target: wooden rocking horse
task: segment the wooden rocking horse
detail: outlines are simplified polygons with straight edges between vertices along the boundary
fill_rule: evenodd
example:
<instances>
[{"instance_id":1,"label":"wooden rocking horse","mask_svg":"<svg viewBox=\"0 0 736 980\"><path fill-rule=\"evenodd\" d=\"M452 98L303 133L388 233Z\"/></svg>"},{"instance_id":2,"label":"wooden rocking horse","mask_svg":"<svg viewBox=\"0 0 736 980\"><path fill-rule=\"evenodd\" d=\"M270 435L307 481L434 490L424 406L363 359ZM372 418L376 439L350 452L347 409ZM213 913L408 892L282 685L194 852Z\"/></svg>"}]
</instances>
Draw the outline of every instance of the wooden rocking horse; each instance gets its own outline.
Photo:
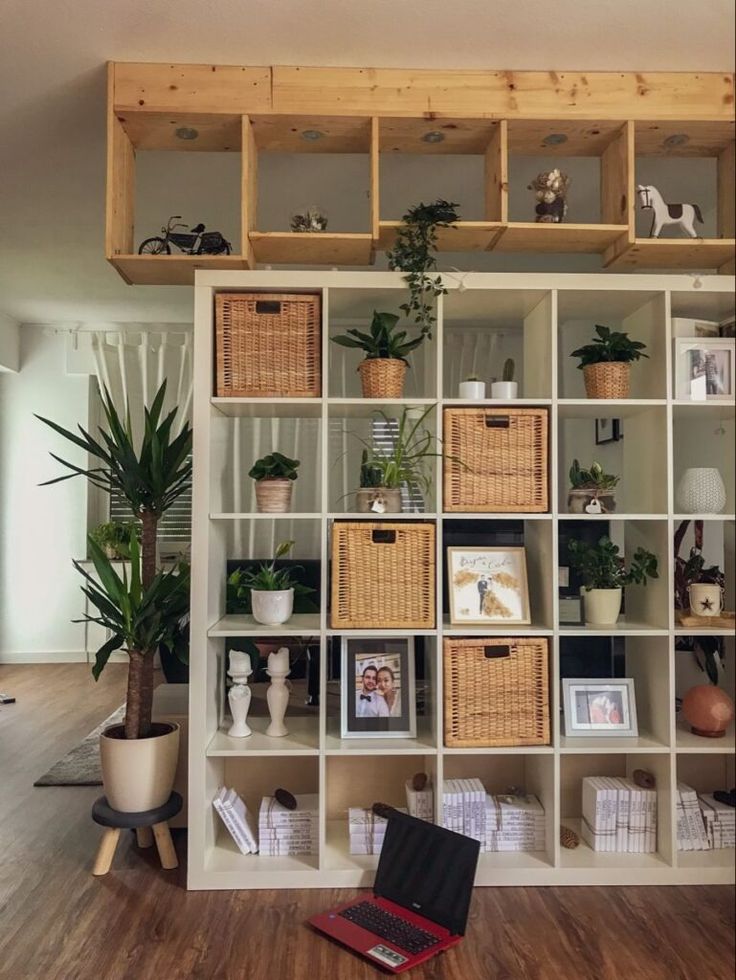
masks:
<instances>
[{"instance_id":1,"label":"wooden rocking horse","mask_svg":"<svg viewBox=\"0 0 736 980\"><path fill-rule=\"evenodd\" d=\"M669 204L665 202L657 188L651 185L637 185L637 191L642 209L649 209L653 211L653 220L649 238L658 238L663 227L676 225L691 238L699 238L694 226L696 220L702 224L703 220L699 206L695 204Z\"/></svg>"}]
</instances>

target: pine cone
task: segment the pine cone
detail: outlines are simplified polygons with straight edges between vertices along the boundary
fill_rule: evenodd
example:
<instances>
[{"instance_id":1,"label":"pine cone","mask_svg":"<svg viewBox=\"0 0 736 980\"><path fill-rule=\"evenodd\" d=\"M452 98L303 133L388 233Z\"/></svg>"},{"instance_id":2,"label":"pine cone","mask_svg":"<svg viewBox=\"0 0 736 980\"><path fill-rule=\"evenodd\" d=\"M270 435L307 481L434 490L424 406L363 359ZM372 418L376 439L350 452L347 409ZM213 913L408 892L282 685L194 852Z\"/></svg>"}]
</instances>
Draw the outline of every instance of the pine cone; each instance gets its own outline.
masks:
<instances>
[{"instance_id":1,"label":"pine cone","mask_svg":"<svg viewBox=\"0 0 736 980\"><path fill-rule=\"evenodd\" d=\"M579 837L576 832L563 825L560 828L560 842L561 846L567 849L574 849L578 847L580 842Z\"/></svg>"}]
</instances>

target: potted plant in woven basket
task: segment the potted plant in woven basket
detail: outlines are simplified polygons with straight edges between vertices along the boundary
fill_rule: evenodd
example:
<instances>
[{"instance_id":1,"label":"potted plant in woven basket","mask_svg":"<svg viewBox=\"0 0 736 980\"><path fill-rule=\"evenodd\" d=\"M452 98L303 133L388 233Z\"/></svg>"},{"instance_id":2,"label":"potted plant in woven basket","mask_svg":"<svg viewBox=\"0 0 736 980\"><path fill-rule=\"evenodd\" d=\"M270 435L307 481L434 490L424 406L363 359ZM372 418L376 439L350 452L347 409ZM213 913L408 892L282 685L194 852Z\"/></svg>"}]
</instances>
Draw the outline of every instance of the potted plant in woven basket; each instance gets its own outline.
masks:
<instances>
[{"instance_id":1,"label":"potted plant in woven basket","mask_svg":"<svg viewBox=\"0 0 736 980\"><path fill-rule=\"evenodd\" d=\"M584 612L586 625L608 626L616 624L620 612L624 586L632 584L646 585L649 578L658 578L657 557L642 547L637 548L626 569L625 561L619 554L619 548L604 534L595 545L573 539L568 544L570 566L580 573L583 583Z\"/></svg>"},{"instance_id":2,"label":"potted plant in woven basket","mask_svg":"<svg viewBox=\"0 0 736 980\"><path fill-rule=\"evenodd\" d=\"M285 513L290 511L291 505L293 481L297 479L297 470L300 464L299 460L289 458L278 452L274 452L257 460L253 465L248 474L255 482L257 513Z\"/></svg>"},{"instance_id":3,"label":"potted plant in woven basket","mask_svg":"<svg viewBox=\"0 0 736 980\"><path fill-rule=\"evenodd\" d=\"M573 351L571 356L580 358L579 369L583 370L587 398L600 399L623 399L629 397L630 385L630 363L649 356L643 353L646 345L640 342L630 340L627 333L615 331L606 326L595 325L596 335L592 342Z\"/></svg>"},{"instance_id":4,"label":"potted plant in woven basket","mask_svg":"<svg viewBox=\"0 0 736 980\"><path fill-rule=\"evenodd\" d=\"M616 510L615 489L621 478L614 475L605 473L600 464L594 461L588 469L581 468L578 460L575 458L569 471L570 487L567 500L568 509L569 513L612 513Z\"/></svg>"},{"instance_id":5,"label":"potted plant in woven basket","mask_svg":"<svg viewBox=\"0 0 736 980\"><path fill-rule=\"evenodd\" d=\"M367 398L398 398L402 396L405 376L408 366L407 355L421 345L427 335L423 332L413 338L407 339L407 330L396 330L399 316L391 313L374 311L369 333L353 328L347 330L346 334L333 337L333 342L343 347L359 349L365 351L365 358L359 366L363 396Z\"/></svg>"}]
</instances>

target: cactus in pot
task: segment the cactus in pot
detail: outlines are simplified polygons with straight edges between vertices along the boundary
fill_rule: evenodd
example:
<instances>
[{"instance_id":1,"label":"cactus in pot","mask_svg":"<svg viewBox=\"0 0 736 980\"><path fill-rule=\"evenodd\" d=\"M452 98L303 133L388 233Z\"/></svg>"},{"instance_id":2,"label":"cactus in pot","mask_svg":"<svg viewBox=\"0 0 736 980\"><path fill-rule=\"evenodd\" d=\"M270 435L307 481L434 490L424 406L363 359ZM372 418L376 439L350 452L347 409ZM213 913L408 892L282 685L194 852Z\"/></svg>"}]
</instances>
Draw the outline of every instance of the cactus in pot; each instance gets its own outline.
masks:
<instances>
[{"instance_id":1,"label":"cactus in pot","mask_svg":"<svg viewBox=\"0 0 736 980\"><path fill-rule=\"evenodd\" d=\"M515 371L515 361L511 358L507 358L504 364L502 374L502 380L499 382L493 382L491 386L491 397L506 400L516 399L518 396L518 382L514 381Z\"/></svg>"}]
</instances>

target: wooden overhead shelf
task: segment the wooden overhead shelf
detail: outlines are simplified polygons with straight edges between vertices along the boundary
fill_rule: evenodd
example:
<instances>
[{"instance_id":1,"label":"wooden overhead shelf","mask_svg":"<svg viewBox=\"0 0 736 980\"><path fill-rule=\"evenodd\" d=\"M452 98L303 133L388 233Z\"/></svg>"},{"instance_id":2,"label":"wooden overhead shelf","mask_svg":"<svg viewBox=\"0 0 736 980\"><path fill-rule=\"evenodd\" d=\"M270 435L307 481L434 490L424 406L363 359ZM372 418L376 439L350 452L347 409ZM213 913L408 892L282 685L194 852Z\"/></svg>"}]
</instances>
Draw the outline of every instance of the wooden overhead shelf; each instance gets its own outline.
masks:
<instances>
[{"instance_id":1,"label":"wooden overhead shelf","mask_svg":"<svg viewBox=\"0 0 736 980\"><path fill-rule=\"evenodd\" d=\"M509 153L513 155L554 156L602 156L606 149L616 138L626 123L624 119L591 121L574 119L548 120L510 119L508 125L508 135Z\"/></svg>"},{"instance_id":2,"label":"wooden overhead shelf","mask_svg":"<svg viewBox=\"0 0 736 980\"><path fill-rule=\"evenodd\" d=\"M720 270L735 258L736 240L732 239L635 239L621 254L606 260L605 264L608 269L624 272L642 269L654 269Z\"/></svg>"},{"instance_id":3,"label":"wooden overhead shelf","mask_svg":"<svg viewBox=\"0 0 736 980\"><path fill-rule=\"evenodd\" d=\"M370 265L373 261L373 239L370 233L361 234L322 232L307 233L281 232L250 232L249 238L256 262L271 264L328 265Z\"/></svg>"},{"instance_id":4,"label":"wooden overhead shelf","mask_svg":"<svg viewBox=\"0 0 736 980\"><path fill-rule=\"evenodd\" d=\"M504 231L504 226L501 222L462 221L451 227L437 229L437 250L444 252L483 251L489 250ZM401 226L401 221L381 221L379 227L378 250L384 250L392 248L395 242L397 229Z\"/></svg>"},{"instance_id":5,"label":"wooden overhead shelf","mask_svg":"<svg viewBox=\"0 0 736 980\"><path fill-rule=\"evenodd\" d=\"M113 256L109 260L127 283L138 285L194 285L194 271L201 270L212 271L216 270L235 271L247 269L248 265L244 257L235 255L225 256L152 255L130 254Z\"/></svg>"},{"instance_id":6,"label":"wooden overhead shelf","mask_svg":"<svg viewBox=\"0 0 736 980\"><path fill-rule=\"evenodd\" d=\"M494 247L494 251L504 252L557 253L602 253L620 239L628 236L628 225L589 225L589 224L513 222L506 226Z\"/></svg>"}]
</instances>

